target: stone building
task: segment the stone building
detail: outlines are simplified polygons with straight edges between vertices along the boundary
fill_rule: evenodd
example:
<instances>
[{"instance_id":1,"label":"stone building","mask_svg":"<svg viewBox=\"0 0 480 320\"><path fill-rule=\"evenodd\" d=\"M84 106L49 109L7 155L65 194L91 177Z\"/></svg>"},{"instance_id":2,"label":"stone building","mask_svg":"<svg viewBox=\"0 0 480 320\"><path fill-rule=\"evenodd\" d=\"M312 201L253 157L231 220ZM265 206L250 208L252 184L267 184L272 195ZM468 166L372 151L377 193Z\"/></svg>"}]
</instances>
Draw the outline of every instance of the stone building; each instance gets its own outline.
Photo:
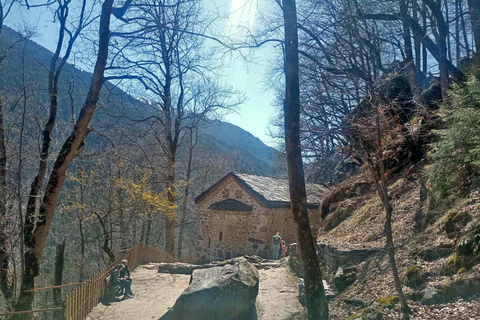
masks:
<instances>
[{"instance_id":1,"label":"stone building","mask_svg":"<svg viewBox=\"0 0 480 320\"><path fill-rule=\"evenodd\" d=\"M229 259L241 255L255 255L272 259L272 236L278 231L288 245L295 241L295 229L290 206L288 181L269 177L241 174L231 172L196 198L195 202L199 208L199 233L197 241L197 257L200 262ZM310 221L314 235L318 229L321 219L319 209L321 200L326 193L326 189L318 185L307 184L307 197L309 204Z\"/></svg>"}]
</instances>

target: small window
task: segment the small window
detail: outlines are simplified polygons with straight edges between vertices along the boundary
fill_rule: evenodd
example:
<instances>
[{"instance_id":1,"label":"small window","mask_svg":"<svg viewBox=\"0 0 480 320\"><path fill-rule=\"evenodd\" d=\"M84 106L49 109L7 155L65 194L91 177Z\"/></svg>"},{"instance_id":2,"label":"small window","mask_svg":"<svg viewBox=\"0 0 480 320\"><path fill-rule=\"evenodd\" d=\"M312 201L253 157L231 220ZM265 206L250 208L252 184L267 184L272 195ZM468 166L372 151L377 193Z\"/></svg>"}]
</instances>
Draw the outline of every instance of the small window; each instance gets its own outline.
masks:
<instances>
[{"instance_id":1,"label":"small window","mask_svg":"<svg viewBox=\"0 0 480 320\"><path fill-rule=\"evenodd\" d=\"M208 241L208 248L212 247L211 246L211 238L209 238Z\"/></svg>"},{"instance_id":2,"label":"small window","mask_svg":"<svg viewBox=\"0 0 480 320\"><path fill-rule=\"evenodd\" d=\"M222 239L223 235L221 230L219 233L219 236L218 241L221 242L222 242Z\"/></svg>"}]
</instances>

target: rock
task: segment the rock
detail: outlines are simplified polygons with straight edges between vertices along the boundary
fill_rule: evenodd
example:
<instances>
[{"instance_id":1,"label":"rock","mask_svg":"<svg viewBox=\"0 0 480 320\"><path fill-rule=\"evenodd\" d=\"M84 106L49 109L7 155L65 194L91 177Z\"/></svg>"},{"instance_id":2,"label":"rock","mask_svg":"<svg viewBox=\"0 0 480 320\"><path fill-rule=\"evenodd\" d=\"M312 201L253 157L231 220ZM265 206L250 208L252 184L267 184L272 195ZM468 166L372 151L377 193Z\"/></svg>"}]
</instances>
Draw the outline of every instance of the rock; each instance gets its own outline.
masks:
<instances>
[{"instance_id":1,"label":"rock","mask_svg":"<svg viewBox=\"0 0 480 320\"><path fill-rule=\"evenodd\" d=\"M351 285L355 282L356 276L356 268L352 267L343 269L344 268L339 267L334 277L334 281L335 287L338 292L342 292Z\"/></svg>"},{"instance_id":2,"label":"rock","mask_svg":"<svg viewBox=\"0 0 480 320\"><path fill-rule=\"evenodd\" d=\"M226 265L194 270L189 287L182 293L173 306L160 320L201 320L205 319L214 320L251 320L256 319L256 314L255 303L259 288L259 277L257 269L244 258L241 257L230 260Z\"/></svg>"},{"instance_id":3,"label":"rock","mask_svg":"<svg viewBox=\"0 0 480 320\"><path fill-rule=\"evenodd\" d=\"M355 265L362 262L375 255L383 251L383 248L362 249L344 250L339 250L334 247L321 243L317 243L317 253L321 261L325 261L328 266L331 270L336 270L340 267L347 267Z\"/></svg>"},{"instance_id":4,"label":"rock","mask_svg":"<svg viewBox=\"0 0 480 320\"><path fill-rule=\"evenodd\" d=\"M449 256L454 250L454 249L453 245L447 244L449 245L437 246L439 247L428 248L419 253L418 256L425 261L434 261Z\"/></svg>"},{"instance_id":5,"label":"rock","mask_svg":"<svg viewBox=\"0 0 480 320\"><path fill-rule=\"evenodd\" d=\"M203 265L196 265L184 263L159 263L158 266L158 273L182 274L192 274L194 270L201 268L203 268Z\"/></svg>"},{"instance_id":6,"label":"rock","mask_svg":"<svg viewBox=\"0 0 480 320\"><path fill-rule=\"evenodd\" d=\"M435 288L426 288L423 293L423 299L421 300L421 304L428 305L449 302L461 297L461 298L466 299L479 292L480 284L480 276L468 276L464 278L460 278L450 283L444 284L439 287Z\"/></svg>"},{"instance_id":7,"label":"rock","mask_svg":"<svg viewBox=\"0 0 480 320\"><path fill-rule=\"evenodd\" d=\"M335 299L336 295L334 291L330 286L325 280L323 280L323 284L325 291L326 297L328 301L331 301Z\"/></svg>"},{"instance_id":8,"label":"rock","mask_svg":"<svg viewBox=\"0 0 480 320\"><path fill-rule=\"evenodd\" d=\"M299 287L299 301L301 305L305 307L306 305L305 282L304 284L304 278L299 278L298 289ZM325 280L323 280L322 279L324 288L327 301L333 301L336 296L334 291L333 291Z\"/></svg>"},{"instance_id":9,"label":"rock","mask_svg":"<svg viewBox=\"0 0 480 320\"><path fill-rule=\"evenodd\" d=\"M353 212L354 212L356 208L353 204L349 204L345 206L339 205L333 213L332 208L331 206L331 209L332 213L331 213L326 217L322 223L323 231L327 232L333 229L339 225L345 220L350 217Z\"/></svg>"},{"instance_id":10,"label":"rock","mask_svg":"<svg viewBox=\"0 0 480 320\"><path fill-rule=\"evenodd\" d=\"M258 256L244 256L245 259L251 263L258 269L263 269L268 270L268 269L281 267L287 263L287 259L283 258L279 260L270 260L264 259Z\"/></svg>"},{"instance_id":11,"label":"rock","mask_svg":"<svg viewBox=\"0 0 480 320\"><path fill-rule=\"evenodd\" d=\"M369 308L365 308L353 314L346 319L347 320L382 320L385 318L384 317L380 310L370 307Z\"/></svg>"},{"instance_id":12,"label":"rock","mask_svg":"<svg viewBox=\"0 0 480 320\"><path fill-rule=\"evenodd\" d=\"M450 238L454 238L458 232L472 220L472 216L466 212L462 212L458 213L454 212L450 213L445 223L444 229L447 234Z\"/></svg>"},{"instance_id":13,"label":"rock","mask_svg":"<svg viewBox=\"0 0 480 320\"><path fill-rule=\"evenodd\" d=\"M413 289L417 289L422 286L425 282L426 278L425 274L420 267L419 267L415 265L409 265L403 279L403 284Z\"/></svg>"},{"instance_id":14,"label":"rock","mask_svg":"<svg viewBox=\"0 0 480 320\"><path fill-rule=\"evenodd\" d=\"M393 308L399 301L399 299L397 295L393 295L395 296L389 296L381 297L377 298L372 306L376 306L388 308Z\"/></svg>"},{"instance_id":15,"label":"rock","mask_svg":"<svg viewBox=\"0 0 480 320\"><path fill-rule=\"evenodd\" d=\"M299 301L301 305L305 307L306 306L306 302L305 285L304 280L303 278L299 278L298 289L299 287Z\"/></svg>"},{"instance_id":16,"label":"rock","mask_svg":"<svg viewBox=\"0 0 480 320\"><path fill-rule=\"evenodd\" d=\"M364 308L366 305L367 304L363 301L359 299L344 299L342 300L345 304L350 305L359 308Z\"/></svg>"}]
</instances>

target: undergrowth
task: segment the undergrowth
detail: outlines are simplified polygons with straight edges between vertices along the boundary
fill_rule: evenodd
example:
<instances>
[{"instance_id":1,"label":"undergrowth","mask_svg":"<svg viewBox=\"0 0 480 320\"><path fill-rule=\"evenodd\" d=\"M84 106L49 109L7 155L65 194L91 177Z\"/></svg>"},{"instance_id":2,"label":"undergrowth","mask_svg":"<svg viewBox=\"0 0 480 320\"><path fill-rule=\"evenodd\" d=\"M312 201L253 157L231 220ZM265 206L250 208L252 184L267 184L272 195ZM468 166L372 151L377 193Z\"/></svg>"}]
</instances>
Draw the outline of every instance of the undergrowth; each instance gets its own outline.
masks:
<instances>
[{"instance_id":1,"label":"undergrowth","mask_svg":"<svg viewBox=\"0 0 480 320\"><path fill-rule=\"evenodd\" d=\"M427 170L427 177L430 184L431 205L435 207L450 204L459 197L465 197L472 190L480 187L480 176L477 172L480 168L480 80L472 76L466 84L461 86L455 86L450 93L452 106L444 112L449 115L446 121L446 129L438 130L438 140L432 145L431 164Z\"/></svg>"}]
</instances>

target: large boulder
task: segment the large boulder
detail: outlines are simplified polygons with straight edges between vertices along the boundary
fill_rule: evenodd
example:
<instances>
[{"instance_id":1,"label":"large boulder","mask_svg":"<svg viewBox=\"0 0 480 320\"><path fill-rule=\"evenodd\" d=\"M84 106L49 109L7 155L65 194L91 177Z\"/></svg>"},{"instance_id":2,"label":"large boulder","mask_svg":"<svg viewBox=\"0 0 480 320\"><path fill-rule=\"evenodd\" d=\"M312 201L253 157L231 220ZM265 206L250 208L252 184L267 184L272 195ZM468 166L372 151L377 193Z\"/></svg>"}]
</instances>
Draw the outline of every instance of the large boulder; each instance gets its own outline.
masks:
<instances>
[{"instance_id":1,"label":"large boulder","mask_svg":"<svg viewBox=\"0 0 480 320\"><path fill-rule=\"evenodd\" d=\"M478 293L480 289L480 276L472 274L464 277L460 277L454 281L449 283L445 283L435 288L426 288L423 293L423 299L421 300L421 304L426 305L436 304L449 302L455 300L459 298L467 299L474 295Z\"/></svg>"},{"instance_id":2,"label":"large boulder","mask_svg":"<svg viewBox=\"0 0 480 320\"><path fill-rule=\"evenodd\" d=\"M196 265L185 263L159 263L158 266L158 273L180 274L192 274L194 270L202 268L204 268L203 265Z\"/></svg>"},{"instance_id":3,"label":"large boulder","mask_svg":"<svg viewBox=\"0 0 480 320\"><path fill-rule=\"evenodd\" d=\"M257 269L244 258L240 257L231 260L223 266L200 269L194 270L191 279L190 285L181 295L177 300L174 306L159 320L201 320L205 319L214 320L251 320L256 319L256 314L255 303L259 288L259 277Z\"/></svg>"}]
</instances>

